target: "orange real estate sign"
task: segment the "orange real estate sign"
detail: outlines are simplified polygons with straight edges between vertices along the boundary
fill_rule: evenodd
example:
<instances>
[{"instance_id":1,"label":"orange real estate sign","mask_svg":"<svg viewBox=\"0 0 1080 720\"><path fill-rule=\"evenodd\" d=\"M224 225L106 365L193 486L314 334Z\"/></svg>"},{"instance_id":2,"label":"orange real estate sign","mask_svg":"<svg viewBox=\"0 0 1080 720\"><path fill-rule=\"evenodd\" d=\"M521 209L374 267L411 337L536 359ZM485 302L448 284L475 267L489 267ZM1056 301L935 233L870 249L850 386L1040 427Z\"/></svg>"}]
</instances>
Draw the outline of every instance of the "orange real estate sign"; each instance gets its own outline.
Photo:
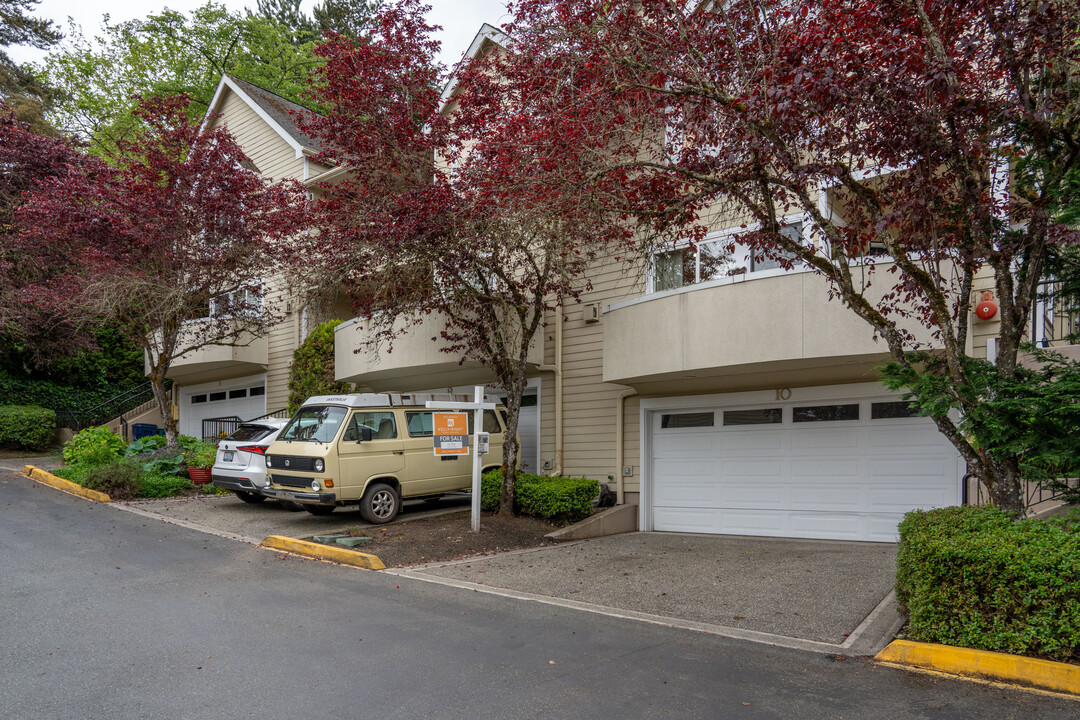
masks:
<instances>
[{"instance_id":1,"label":"orange real estate sign","mask_svg":"<svg viewBox=\"0 0 1080 720\"><path fill-rule=\"evenodd\" d=\"M433 413L433 429L434 451L435 456L452 455L469 455L468 438L468 422L467 413Z\"/></svg>"}]
</instances>

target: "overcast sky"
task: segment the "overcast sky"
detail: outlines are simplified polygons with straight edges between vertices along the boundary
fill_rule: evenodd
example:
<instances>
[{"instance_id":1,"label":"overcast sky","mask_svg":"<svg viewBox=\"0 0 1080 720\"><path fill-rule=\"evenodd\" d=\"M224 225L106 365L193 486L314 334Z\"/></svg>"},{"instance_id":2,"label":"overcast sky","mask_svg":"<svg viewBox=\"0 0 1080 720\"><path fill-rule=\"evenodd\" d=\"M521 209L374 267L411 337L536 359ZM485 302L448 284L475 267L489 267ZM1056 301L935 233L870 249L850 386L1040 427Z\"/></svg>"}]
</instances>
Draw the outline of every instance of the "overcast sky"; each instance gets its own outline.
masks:
<instances>
[{"instance_id":1,"label":"overcast sky","mask_svg":"<svg viewBox=\"0 0 1080 720\"><path fill-rule=\"evenodd\" d=\"M85 36L92 37L98 33L103 14L108 13L113 22L143 17L166 7L180 11L188 11L203 4L206 0L114 0L106 3L99 0L42 0L33 15L54 20L60 27L66 30L69 15L82 28ZM432 6L429 21L444 28L438 36L442 43L441 62L451 67L467 48L483 23L487 22L497 27L508 20L505 9L506 0L426 0L427 4ZM18 62L39 62L46 53L29 47L12 46L8 48L8 55ZM235 10L256 6L256 0L223 0L228 8ZM316 0L302 0L302 8L309 13Z\"/></svg>"}]
</instances>

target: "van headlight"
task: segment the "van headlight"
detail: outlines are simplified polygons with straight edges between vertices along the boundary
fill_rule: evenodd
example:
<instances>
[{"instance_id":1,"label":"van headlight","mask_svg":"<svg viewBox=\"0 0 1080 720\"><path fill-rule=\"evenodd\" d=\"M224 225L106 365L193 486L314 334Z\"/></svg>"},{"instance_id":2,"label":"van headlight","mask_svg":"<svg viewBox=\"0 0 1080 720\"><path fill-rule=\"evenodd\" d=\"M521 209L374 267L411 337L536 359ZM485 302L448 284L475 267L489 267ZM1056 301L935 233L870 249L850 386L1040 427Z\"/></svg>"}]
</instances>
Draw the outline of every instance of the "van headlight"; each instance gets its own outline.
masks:
<instances>
[{"instance_id":1,"label":"van headlight","mask_svg":"<svg viewBox=\"0 0 1080 720\"><path fill-rule=\"evenodd\" d=\"M325 467L323 458L316 458L313 463L314 471L319 472L323 472Z\"/></svg>"},{"instance_id":2,"label":"van headlight","mask_svg":"<svg viewBox=\"0 0 1080 720\"><path fill-rule=\"evenodd\" d=\"M317 480L313 480L311 484L311 489L315 492L317 492L321 490L321 488L320 484Z\"/></svg>"}]
</instances>

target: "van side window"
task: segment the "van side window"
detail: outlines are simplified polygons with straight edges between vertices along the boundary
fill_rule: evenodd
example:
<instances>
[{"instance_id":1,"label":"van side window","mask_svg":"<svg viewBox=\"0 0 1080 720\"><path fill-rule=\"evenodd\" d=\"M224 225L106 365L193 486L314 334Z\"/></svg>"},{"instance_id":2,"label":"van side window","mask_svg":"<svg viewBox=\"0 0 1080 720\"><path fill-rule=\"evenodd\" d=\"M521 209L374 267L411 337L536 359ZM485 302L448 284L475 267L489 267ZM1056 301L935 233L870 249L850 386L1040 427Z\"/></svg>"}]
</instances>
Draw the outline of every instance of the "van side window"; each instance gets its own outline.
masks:
<instances>
[{"instance_id":1,"label":"van side window","mask_svg":"<svg viewBox=\"0 0 1080 720\"><path fill-rule=\"evenodd\" d=\"M396 423L393 412L357 412L352 417L342 440L355 442L360 440L362 436L362 430L366 428L371 430L373 440L382 439L393 439L397 437Z\"/></svg>"},{"instance_id":2,"label":"van side window","mask_svg":"<svg viewBox=\"0 0 1080 720\"><path fill-rule=\"evenodd\" d=\"M406 416L408 432L410 437L431 437L433 434L433 418L431 412L406 412Z\"/></svg>"},{"instance_id":3,"label":"van side window","mask_svg":"<svg viewBox=\"0 0 1080 720\"><path fill-rule=\"evenodd\" d=\"M417 412L405 412L409 436L414 438L419 437L431 437L433 433L433 413L429 411L421 411ZM484 432L502 433L502 429L498 425L498 420L493 416L487 417L493 411L485 411L484 424ZM473 434L473 412L467 412L468 434Z\"/></svg>"},{"instance_id":4,"label":"van side window","mask_svg":"<svg viewBox=\"0 0 1080 720\"><path fill-rule=\"evenodd\" d=\"M503 429L496 415L495 411L491 410L484 410L483 427L483 432L495 434L502 433Z\"/></svg>"}]
</instances>

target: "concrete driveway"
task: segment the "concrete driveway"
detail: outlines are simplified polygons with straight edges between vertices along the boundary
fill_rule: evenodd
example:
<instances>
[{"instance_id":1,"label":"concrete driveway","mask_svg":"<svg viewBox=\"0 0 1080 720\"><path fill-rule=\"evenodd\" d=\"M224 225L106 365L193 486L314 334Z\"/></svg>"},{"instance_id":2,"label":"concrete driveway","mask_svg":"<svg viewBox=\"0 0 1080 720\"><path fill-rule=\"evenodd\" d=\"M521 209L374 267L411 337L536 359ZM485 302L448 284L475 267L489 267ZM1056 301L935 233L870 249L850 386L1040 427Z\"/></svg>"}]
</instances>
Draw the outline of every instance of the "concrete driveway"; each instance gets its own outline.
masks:
<instances>
[{"instance_id":1,"label":"concrete driveway","mask_svg":"<svg viewBox=\"0 0 1080 720\"><path fill-rule=\"evenodd\" d=\"M901 623L891 596L895 578L895 545L888 544L653 533L629 533L548 548L384 572L436 582L543 601L733 637L810 650L843 654L869 654L884 646Z\"/></svg>"},{"instance_id":2,"label":"concrete driveway","mask_svg":"<svg viewBox=\"0 0 1080 720\"><path fill-rule=\"evenodd\" d=\"M301 538L349 527L370 525L361 517L358 506L347 506L325 516L316 516L304 511L288 511L271 499L258 504L250 504L239 500L232 492L224 495L129 501L113 503L126 509L160 519L164 517L175 523L214 534L258 544L267 536L274 535ZM439 513L457 511L470 506L470 495L462 493L451 493L436 501L406 500L395 523Z\"/></svg>"}]
</instances>

